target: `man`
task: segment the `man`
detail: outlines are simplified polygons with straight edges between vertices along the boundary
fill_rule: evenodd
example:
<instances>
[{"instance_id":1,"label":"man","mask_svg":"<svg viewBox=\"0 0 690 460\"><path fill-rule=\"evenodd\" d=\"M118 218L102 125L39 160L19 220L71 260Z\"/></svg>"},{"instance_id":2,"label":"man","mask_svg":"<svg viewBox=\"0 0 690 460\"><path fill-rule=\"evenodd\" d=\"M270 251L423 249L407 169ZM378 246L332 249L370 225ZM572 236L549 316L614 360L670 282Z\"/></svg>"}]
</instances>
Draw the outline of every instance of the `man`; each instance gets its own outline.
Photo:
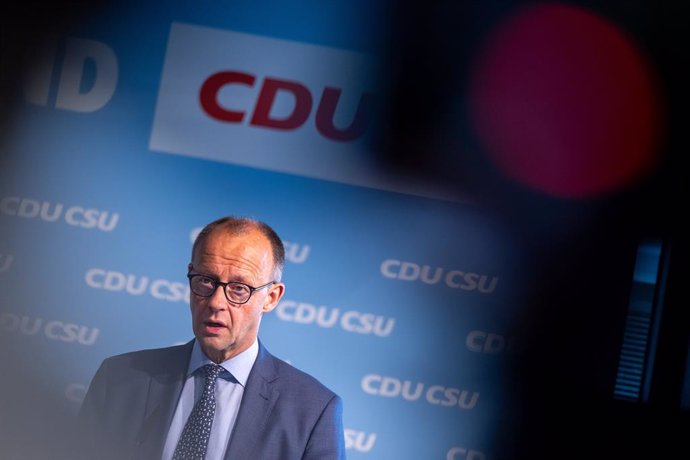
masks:
<instances>
[{"instance_id":1,"label":"man","mask_svg":"<svg viewBox=\"0 0 690 460\"><path fill-rule=\"evenodd\" d=\"M286 289L280 280L284 263L284 248L278 235L266 224L251 219L227 217L212 222L201 231L194 243L188 271L191 292L190 306L195 339L185 345L130 353L106 359L95 375L80 411L81 428L87 431L87 455L93 458L191 459L345 459L341 399L315 379L271 355L257 338L262 315L274 310Z\"/></svg>"}]
</instances>

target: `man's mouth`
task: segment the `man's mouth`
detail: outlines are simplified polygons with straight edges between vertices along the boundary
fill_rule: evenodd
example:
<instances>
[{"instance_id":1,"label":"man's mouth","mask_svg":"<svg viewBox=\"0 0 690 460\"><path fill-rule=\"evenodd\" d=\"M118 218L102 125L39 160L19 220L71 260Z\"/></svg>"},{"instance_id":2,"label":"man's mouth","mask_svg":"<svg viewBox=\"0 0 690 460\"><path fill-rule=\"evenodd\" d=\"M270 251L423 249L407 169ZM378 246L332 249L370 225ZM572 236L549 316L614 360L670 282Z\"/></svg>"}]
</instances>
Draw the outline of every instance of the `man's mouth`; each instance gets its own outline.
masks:
<instances>
[{"instance_id":1,"label":"man's mouth","mask_svg":"<svg viewBox=\"0 0 690 460\"><path fill-rule=\"evenodd\" d=\"M218 328L225 327L225 323L209 320L208 320L204 322L205 325L209 327Z\"/></svg>"}]
</instances>

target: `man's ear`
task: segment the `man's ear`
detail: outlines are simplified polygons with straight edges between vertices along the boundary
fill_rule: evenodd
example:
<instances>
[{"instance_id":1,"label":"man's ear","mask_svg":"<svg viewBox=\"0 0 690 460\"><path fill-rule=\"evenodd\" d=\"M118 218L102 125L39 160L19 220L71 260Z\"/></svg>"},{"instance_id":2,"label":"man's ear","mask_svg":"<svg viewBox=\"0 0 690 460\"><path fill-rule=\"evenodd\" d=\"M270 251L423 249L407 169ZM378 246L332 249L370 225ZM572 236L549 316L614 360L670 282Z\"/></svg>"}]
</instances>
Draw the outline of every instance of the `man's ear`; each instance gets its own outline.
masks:
<instances>
[{"instance_id":1,"label":"man's ear","mask_svg":"<svg viewBox=\"0 0 690 460\"><path fill-rule=\"evenodd\" d=\"M266 300L262 308L262 312L267 313L273 310L277 306L285 291L285 285L282 283L277 283L270 286L269 291L267 295Z\"/></svg>"},{"instance_id":2,"label":"man's ear","mask_svg":"<svg viewBox=\"0 0 690 460\"><path fill-rule=\"evenodd\" d=\"M193 270L193 265L191 261L188 265L188 272L194 271Z\"/></svg>"}]
</instances>

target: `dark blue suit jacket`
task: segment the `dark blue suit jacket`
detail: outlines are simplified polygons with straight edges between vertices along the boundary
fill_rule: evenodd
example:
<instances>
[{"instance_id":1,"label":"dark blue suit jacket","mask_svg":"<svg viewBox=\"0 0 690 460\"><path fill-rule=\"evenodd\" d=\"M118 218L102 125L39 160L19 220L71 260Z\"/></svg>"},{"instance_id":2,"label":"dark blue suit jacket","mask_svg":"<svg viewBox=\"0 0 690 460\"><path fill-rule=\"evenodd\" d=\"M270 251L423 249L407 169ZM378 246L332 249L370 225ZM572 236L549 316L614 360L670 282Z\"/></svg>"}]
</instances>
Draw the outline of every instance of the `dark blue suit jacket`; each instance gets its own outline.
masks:
<instances>
[{"instance_id":1,"label":"dark blue suit jacket","mask_svg":"<svg viewBox=\"0 0 690 460\"><path fill-rule=\"evenodd\" d=\"M160 459L167 434L185 379L193 342L184 345L129 353L109 358L103 362L93 379L80 411L81 439L88 457L105 458ZM274 357L259 342L259 353L247 381L234 431L231 436L225 459L240 460L344 459L345 455L341 399L311 376Z\"/></svg>"}]
</instances>

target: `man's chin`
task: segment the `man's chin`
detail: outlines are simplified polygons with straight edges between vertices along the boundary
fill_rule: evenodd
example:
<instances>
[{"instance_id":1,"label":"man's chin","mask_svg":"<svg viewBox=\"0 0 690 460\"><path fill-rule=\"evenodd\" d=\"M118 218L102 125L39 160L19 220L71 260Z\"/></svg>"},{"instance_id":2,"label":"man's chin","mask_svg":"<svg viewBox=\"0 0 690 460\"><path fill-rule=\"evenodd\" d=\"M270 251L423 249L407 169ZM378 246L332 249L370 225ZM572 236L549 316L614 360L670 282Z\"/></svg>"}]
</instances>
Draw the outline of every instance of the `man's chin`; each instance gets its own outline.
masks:
<instances>
[{"instance_id":1,"label":"man's chin","mask_svg":"<svg viewBox=\"0 0 690 460\"><path fill-rule=\"evenodd\" d=\"M215 361L218 359L222 360L227 359L227 356L232 355L233 343L226 338L216 336L204 335L202 336L197 336L197 340L198 340L202 350L209 358Z\"/></svg>"}]
</instances>

